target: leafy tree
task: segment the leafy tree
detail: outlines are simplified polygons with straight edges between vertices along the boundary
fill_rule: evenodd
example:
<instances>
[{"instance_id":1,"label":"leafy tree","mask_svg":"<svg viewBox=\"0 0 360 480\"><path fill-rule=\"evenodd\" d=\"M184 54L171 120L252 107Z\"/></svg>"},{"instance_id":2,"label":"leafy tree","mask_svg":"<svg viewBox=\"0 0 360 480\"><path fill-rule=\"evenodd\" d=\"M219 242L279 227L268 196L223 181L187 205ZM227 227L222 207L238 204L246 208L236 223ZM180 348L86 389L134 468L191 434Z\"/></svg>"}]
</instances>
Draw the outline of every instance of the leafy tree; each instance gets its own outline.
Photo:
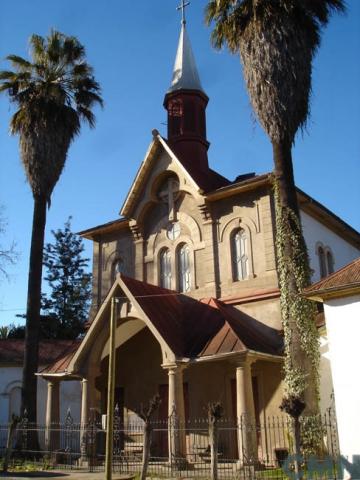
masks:
<instances>
[{"instance_id":1,"label":"leafy tree","mask_svg":"<svg viewBox=\"0 0 360 480\"><path fill-rule=\"evenodd\" d=\"M26 407L29 420L36 423L37 381L35 374L38 367L38 350L41 298L41 289L44 237L47 205L50 206L51 195L63 169L70 144L80 132L81 122L85 121L94 128L95 119L92 109L95 104L102 104L99 84L95 81L92 69L86 61L84 48L75 37L70 37L56 31L52 31L46 38L33 34L30 39L31 62L16 55L10 55L6 58L11 62L13 70L0 72L0 91L6 92L12 102L16 105L17 109L10 122L10 130L12 134L19 135L20 153L25 172L33 194L34 207L29 267L26 324L26 332L22 392L22 412Z\"/></svg>"},{"instance_id":2,"label":"leafy tree","mask_svg":"<svg viewBox=\"0 0 360 480\"><path fill-rule=\"evenodd\" d=\"M6 246L1 243L0 246L0 280L6 278L4 279L9 279L7 271L7 266L15 264L17 259L19 255L16 250L16 246L15 242L10 243L12 244ZM7 223L5 218L3 214L4 208L1 204L0 207L0 236L4 235L6 229Z\"/></svg>"},{"instance_id":3,"label":"leafy tree","mask_svg":"<svg viewBox=\"0 0 360 480\"><path fill-rule=\"evenodd\" d=\"M311 90L312 61L320 44L321 30L328 22L332 11L342 11L346 8L342 0L210 0L206 9L206 19L209 24L213 22L212 41L216 49L226 45L232 53L240 53L245 81L254 112L271 141L273 147L275 202L277 239L276 239L282 315L285 337L285 380L288 398L304 398L309 412L317 410L319 347L314 319L315 311L308 301L298 295L310 281L310 273L306 248L301 229L293 170L291 150L298 129L304 127L309 115L309 101Z\"/></svg>"},{"instance_id":4,"label":"leafy tree","mask_svg":"<svg viewBox=\"0 0 360 480\"><path fill-rule=\"evenodd\" d=\"M91 274L86 272L90 260L82 256L84 249L82 239L71 231L71 216L62 228L52 232L55 242L46 244L44 255L44 265L47 269L45 280L49 283L51 290L50 294L44 297L43 308L47 315L48 319L53 325L49 332L52 338L75 338L84 332L84 325L87 320L91 297Z\"/></svg>"},{"instance_id":5,"label":"leafy tree","mask_svg":"<svg viewBox=\"0 0 360 480\"><path fill-rule=\"evenodd\" d=\"M40 316L39 339L50 339L63 338L61 330L59 327L59 322L54 314L41 314ZM9 329L8 334L8 338L19 339L25 339L25 325L20 325L10 324L7 328ZM44 295L42 295L42 308L46 308L47 301ZM16 317L26 319L26 314L17 314Z\"/></svg>"}]
</instances>

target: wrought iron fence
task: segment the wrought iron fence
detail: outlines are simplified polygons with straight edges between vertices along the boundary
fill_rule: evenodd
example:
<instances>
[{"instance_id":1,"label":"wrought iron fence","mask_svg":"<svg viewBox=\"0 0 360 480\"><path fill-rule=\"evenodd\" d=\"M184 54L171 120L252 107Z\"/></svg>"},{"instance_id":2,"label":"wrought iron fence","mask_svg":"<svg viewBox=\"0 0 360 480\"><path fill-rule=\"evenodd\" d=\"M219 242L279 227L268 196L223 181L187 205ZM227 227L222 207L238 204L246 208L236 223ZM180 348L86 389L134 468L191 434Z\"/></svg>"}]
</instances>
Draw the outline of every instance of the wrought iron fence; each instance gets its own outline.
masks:
<instances>
[{"instance_id":1,"label":"wrought iron fence","mask_svg":"<svg viewBox=\"0 0 360 480\"><path fill-rule=\"evenodd\" d=\"M294 447L292 419L285 416L268 418L252 423L243 418L238 421L223 418L217 423L218 443L218 478L255 480L260 479L285 479L290 477L293 466ZM26 418L18 425L13 441L12 461L29 460L46 464L50 467L99 471L104 470L105 452L105 426L94 410L85 426L74 422L69 410L64 424L53 424L45 426L30 424ZM165 420L152 422L152 437L149 468L149 473L166 478L192 477L205 479L209 478L211 458L209 440L209 427L207 419L191 419L182 423L175 417ZM124 473L138 473L141 469L143 446L144 425L141 420L124 421L116 407L114 422L113 449L113 467L115 472ZM339 454L336 423L333 413L330 412L318 419L318 430L320 441L316 454L319 458L318 464L326 465L327 472L309 475L304 478L336 478L336 464ZM4 454L9 425L0 425L0 453ZM306 453L303 460L306 465Z\"/></svg>"}]
</instances>

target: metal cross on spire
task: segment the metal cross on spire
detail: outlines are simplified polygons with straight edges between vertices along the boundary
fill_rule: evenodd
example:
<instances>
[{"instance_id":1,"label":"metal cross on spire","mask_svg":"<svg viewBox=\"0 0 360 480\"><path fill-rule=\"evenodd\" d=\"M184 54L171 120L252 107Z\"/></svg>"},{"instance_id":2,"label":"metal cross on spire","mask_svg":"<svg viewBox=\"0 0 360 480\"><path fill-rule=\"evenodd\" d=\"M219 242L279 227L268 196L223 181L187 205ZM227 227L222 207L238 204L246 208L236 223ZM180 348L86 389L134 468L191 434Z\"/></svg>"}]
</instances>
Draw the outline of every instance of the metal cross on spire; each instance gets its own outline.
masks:
<instances>
[{"instance_id":1,"label":"metal cross on spire","mask_svg":"<svg viewBox=\"0 0 360 480\"><path fill-rule=\"evenodd\" d=\"M182 25L184 25L186 24L185 13L185 8L190 5L190 1L181 0L181 5L178 6L177 9L182 11L182 22L181 20Z\"/></svg>"}]
</instances>

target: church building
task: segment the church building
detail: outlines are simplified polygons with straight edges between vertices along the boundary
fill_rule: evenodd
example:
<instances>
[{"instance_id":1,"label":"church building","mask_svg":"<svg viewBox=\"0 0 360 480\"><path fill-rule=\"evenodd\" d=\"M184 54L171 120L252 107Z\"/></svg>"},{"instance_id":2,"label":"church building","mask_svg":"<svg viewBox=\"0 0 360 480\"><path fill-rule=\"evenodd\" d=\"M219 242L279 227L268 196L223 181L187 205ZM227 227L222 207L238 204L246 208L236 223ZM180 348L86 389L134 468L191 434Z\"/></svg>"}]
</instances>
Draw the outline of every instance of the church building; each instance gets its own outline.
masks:
<instances>
[{"instance_id":1,"label":"church building","mask_svg":"<svg viewBox=\"0 0 360 480\"><path fill-rule=\"evenodd\" d=\"M109 348L109 325L111 300L116 298L116 383L115 394L124 422L135 417L137 408L158 393L162 400L158 413L158 420L166 419L175 411L180 421L206 417L206 405L212 401L221 401L226 418L250 418L259 423L272 415L278 415L283 393L282 373L283 345L275 246L275 218L271 174L241 173L233 182L209 167L206 127L206 109L209 99L202 86L184 21L181 29L171 85L165 95L164 106L167 112L167 138L162 137L156 129L147 152L122 206L120 219L82 231L82 237L93 241L93 302L86 336L68 354L39 373L48 383L48 420L55 421L52 409L58 385L69 380L80 380L82 387L81 420L86 423L91 408L100 414L106 413ZM298 198L314 281L358 257L360 253L360 235L343 221L305 193L298 189ZM156 450L161 452L168 447L159 440ZM324 400L324 407L331 402L329 398ZM188 441L184 441L182 448L187 449Z\"/></svg>"}]
</instances>

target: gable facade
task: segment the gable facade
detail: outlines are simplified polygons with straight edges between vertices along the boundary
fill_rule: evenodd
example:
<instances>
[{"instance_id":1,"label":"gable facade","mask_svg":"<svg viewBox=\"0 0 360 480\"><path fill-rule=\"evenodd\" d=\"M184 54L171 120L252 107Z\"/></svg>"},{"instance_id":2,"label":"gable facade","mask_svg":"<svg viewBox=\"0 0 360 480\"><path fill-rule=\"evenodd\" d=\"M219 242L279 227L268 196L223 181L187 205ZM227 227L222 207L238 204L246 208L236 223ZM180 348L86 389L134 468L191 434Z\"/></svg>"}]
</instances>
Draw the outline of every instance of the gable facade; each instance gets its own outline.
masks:
<instances>
[{"instance_id":1,"label":"gable facade","mask_svg":"<svg viewBox=\"0 0 360 480\"><path fill-rule=\"evenodd\" d=\"M205 110L208 99L201 87L183 23L177 59L176 75L164 101L168 114L168 138L164 140L155 129L152 141L121 209L121 219L80 232L83 237L93 241L93 299L88 330L77 351L62 364L44 370L41 375L49 381L78 379L82 382L81 424L86 424L90 410L103 415L106 411L109 352L109 321L112 303L116 300L116 397L124 419L133 417L139 404L159 392L163 401L159 420L169 419L174 409L181 420L204 416L204 409L208 402L221 400L228 418L246 418L259 424L271 415L278 415L283 392L282 377L282 333L274 233L275 227L271 175L244 174L231 182L208 166ZM299 191L300 206L305 213L305 236L310 249L316 245L315 235L327 228L339 237L339 243L331 251L339 264L360 248L360 236L321 206L309 202L306 195ZM269 445L262 441L238 436L228 453L241 460L255 451L264 456ZM190 444L185 432L179 447L183 454ZM329 235L317 240L329 243ZM342 257L336 253L340 250L347 253ZM322 224L322 230L313 227Z\"/></svg>"}]
</instances>

